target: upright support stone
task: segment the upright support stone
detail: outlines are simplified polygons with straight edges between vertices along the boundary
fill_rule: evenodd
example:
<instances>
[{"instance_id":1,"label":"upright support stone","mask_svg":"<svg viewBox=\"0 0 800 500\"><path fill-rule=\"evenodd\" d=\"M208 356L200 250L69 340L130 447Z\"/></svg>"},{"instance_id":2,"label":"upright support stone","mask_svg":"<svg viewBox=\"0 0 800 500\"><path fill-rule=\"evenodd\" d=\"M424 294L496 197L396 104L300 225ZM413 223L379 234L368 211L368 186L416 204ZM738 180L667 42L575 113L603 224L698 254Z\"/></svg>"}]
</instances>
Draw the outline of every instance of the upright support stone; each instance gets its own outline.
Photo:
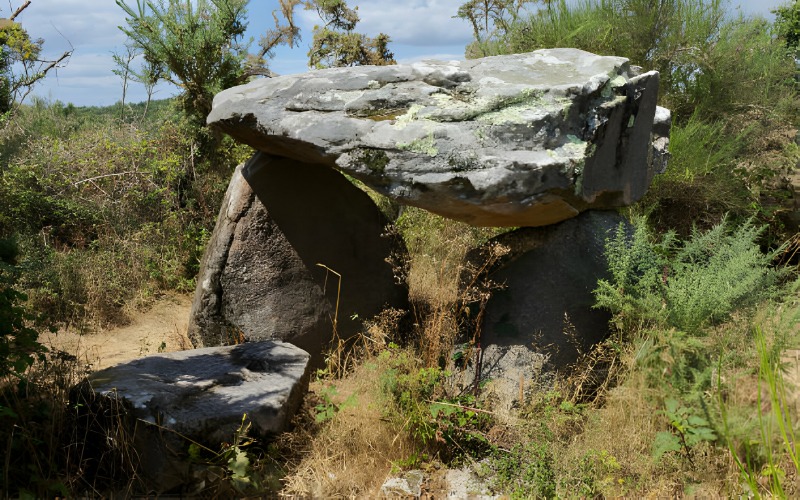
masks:
<instances>
[{"instance_id":1,"label":"upright support stone","mask_svg":"<svg viewBox=\"0 0 800 500\"><path fill-rule=\"evenodd\" d=\"M238 167L232 178L202 264L190 319L189 334L195 346L223 345L241 341L277 339L293 343L310 353L315 364L320 364L323 349L327 347L334 335L333 319L337 318L336 335L345 340L360 330L362 320L371 318L386 307L405 308L407 301L407 289L396 281L388 258L404 251L401 243L383 235L388 222L369 197L339 173L327 167L257 153L245 165Z\"/></svg>"}]
</instances>

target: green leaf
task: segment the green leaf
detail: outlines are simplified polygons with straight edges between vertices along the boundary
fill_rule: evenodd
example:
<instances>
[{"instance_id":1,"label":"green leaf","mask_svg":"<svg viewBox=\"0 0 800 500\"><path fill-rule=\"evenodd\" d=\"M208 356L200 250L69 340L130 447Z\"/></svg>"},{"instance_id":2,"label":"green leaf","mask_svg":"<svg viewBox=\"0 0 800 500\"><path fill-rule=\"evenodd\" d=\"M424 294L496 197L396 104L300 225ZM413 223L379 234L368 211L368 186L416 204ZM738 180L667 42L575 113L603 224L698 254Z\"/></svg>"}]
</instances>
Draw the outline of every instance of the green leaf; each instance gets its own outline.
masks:
<instances>
[{"instance_id":1,"label":"green leaf","mask_svg":"<svg viewBox=\"0 0 800 500\"><path fill-rule=\"evenodd\" d=\"M233 450L234 451L233 455L228 462L228 467L234 478L247 478L247 471L250 464L250 460L247 455L248 454L238 447L234 447Z\"/></svg>"},{"instance_id":2,"label":"green leaf","mask_svg":"<svg viewBox=\"0 0 800 500\"><path fill-rule=\"evenodd\" d=\"M653 446L653 456L656 460L660 460L663 455L669 452L676 452L681 450L681 443L679 437L669 432L662 431L662 432L657 433Z\"/></svg>"}]
</instances>

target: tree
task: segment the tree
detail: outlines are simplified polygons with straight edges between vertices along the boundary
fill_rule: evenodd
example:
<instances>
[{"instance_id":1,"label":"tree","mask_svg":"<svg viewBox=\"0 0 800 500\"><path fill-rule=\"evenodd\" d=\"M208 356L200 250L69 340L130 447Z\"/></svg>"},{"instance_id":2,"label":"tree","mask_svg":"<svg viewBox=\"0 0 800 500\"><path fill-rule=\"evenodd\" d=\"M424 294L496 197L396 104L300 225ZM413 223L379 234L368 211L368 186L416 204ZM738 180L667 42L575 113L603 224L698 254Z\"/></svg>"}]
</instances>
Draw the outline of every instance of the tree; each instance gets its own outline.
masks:
<instances>
[{"instance_id":1,"label":"tree","mask_svg":"<svg viewBox=\"0 0 800 500\"><path fill-rule=\"evenodd\" d=\"M475 41L466 48L470 58L481 57L488 55L484 49L485 44L503 37L509 30L513 22L517 20L526 5L540 1L549 7L552 0L470 0L459 7L456 17L469 21L473 28Z\"/></svg>"},{"instance_id":2,"label":"tree","mask_svg":"<svg viewBox=\"0 0 800 500\"><path fill-rule=\"evenodd\" d=\"M32 91L36 83L42 80L49 72L62 66L71 56L72 51L66 51L59 57L55 59L45 59L40 57L44 41L42 39L32 40L25 29L15 19L31 4L31 0L27 0L24 4L15 10L9 18L0 18L0 112L6 120Z\"/></svg>"},{"instance_id":3,"label":"tree","mask_svg":"<svg viewBox=\"0 0 800 500\"><path fill-rule=\"evenodd\" d=\"M119 27L129 38L133 47L140 50L154 71L148 77L163 79L181 88L180 105L192 121L199 125L203 125L212 105L213 96L219 91L245 82L252 74L246 64L248 54L246 45L240 43L246 27L245 21L247 0L137 0L135 9L121 0L115 2L126 12L128 27Z\"/></svg>"},{"instance_id":4,"label":"tree","mask_svg":"<svg viewBox=\"0 0 800 500\"><path fill-rule=\"evenodd\" d=\"M361 65L384 65L395 64L393 53L387 48L391 38L382 32L373 38L353 31L359 20L357 9L350 9L344 0L313 0L305 3L306 9L311 10L316 10L321 19L325 22L325 26L315 26L313 32L313 39L312 46L309 51L309 65L318 69L328 67L339 67Z\"/></svg>"},{"instance_id":5,"label":"tree","mask_svg":"<svg viewBox=\"0 0 800 500\"><path fill-rule=\"evenodd\" d=\"M130 44L125 44L125 53L119 53L115 52L112 57L118 67L111 71L122 79L122 93L120 117L121 121L124 122L125 116L125 106L128 87L129 83L132 79L132 74L131 63L139 54L139 49Z\"/></svg>"},{"instance_id":6,"label":"tree","mask_svg":"<svg viewBox=\"0 0 800 500\"><path fill-rule=\"evenodd\" d=\"M797 53L800 49L800 0L794 0L790 3L779 7L772 11L776 16L776 25L780 34L785 39L787 48Z\"/></svg>"},{"instance_id":7,"label":"tree","mask_svg":"<svg viewBox=\"0 0 800 500\"><path fill-rule=\"evenodd\" d=\"M141 51L150 70L136 73L129 68L132 60L122 61L127 74L152 83L161 78L183 89L180 100L183 109L196 125L202 126L211 108L214 95L223 89L244 83L254 76L273 76L265 60L274 56L274 49L281 45L295 46L300 39L300 30L294 23L293 13L298 4L316 10L327 24L314 30L314 43L309 55L312 67L347 66L359 64L393 64L393 55L388 51L389 36L382 34L372 38L352 32L359 19L354 9L349 9L343 0L280 0L280 13L274 11L275 27L267 31L260 41L256 53L248 52L248 46L240 42L246 27L246 7L249 0L136 0L135 6L128 5L125 0L114 0L126 13L127 27L119 27L130 38L132 47Z\"/></svg>"}]
</instances>

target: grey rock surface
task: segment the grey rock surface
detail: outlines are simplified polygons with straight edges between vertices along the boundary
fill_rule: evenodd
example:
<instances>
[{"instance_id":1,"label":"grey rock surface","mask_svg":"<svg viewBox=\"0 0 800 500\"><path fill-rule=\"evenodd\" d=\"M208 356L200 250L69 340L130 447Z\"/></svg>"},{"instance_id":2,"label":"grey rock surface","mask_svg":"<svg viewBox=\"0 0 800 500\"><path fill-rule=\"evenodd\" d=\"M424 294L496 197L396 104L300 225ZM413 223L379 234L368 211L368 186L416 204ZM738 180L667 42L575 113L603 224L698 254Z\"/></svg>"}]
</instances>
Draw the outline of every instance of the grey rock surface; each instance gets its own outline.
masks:
<instances>
[{"instance_id":1,"label":"grey rock surface","mask_svg":"<svg viewBox=\"0 0 800 500\"><path fill-rule=\"evenodd\" d=\"M188 334L195 346L227 345L242 339L252 341L273 339L291 342L311 353L318 353L331 339L333 309L313 276L241 174L242 164L234 173L223 201L214 232L209 240L203 260L190 316Z\"/></svg>"},{"instance_id":2,"label":"grey rock surface","mask_svg":"<svg viewBox=\"0 0 800 500\"><path fill-rule=\"evenodd\" d=\"M234 443L234 433L242 426L245 413L252 426L249 434L265 437L287 430L307 391L310 371L308 353L286 342L264 341L230 346L206 348L145 357L96 372L72 390L70 403L75 410L76 435L81 436L76 445L86 477L111 475L117 481L124 472L137 479L142 492L166 492L187 486L203 467L189 460L187 451L192 442L218 452L224 443Z\"/></svg>"},{"instance_id":3,"label":"grey rock surface","mask_svg":"<svg viewBox=\"0 0 800 500\"><path fill-rule=\"evenodd\" d=\"M480 344L483 349L482 379L493 380L501 402L498 406L508 409L519 403L520 379L523 393L543 380L542 370L563 367L577 360L580 352L585 352L608 335L608 312L591 308L595 302L593 292L599 279L608 277L604 252L605 240L613 236L620 225L626 230L630 227L625 218L613 211L591 211L555 225L538 228L523 228L503 234L492 240L509 248L510 252L493 268L489 269L486 278L505 287L494 291L486 305L481 326ZM464 358L468 363L463 373L462 385L468 387L474 379L476 356L469 355ZM476 263L482 260L483 251L479 248L467 258Z\"/></svg>"},{"instance_id":4,"label":"grey rock surface","mask_svg":"<svg viewBox=\"0 0 800 500\"><path fill-rule=\"evenodd\" d=\"M600 56L574 49L550 49L524 54L451 62L427 61L408 65L335 68L260 80L219 93L207 123L270 155L337 168L398 201L479 226L541 226L567 219L586 209L614 207L631 203L643 196L655 172L665 167L670 113L662 108L657 113L658 73L637 74L625 58Z\"/></svg>"},{"instance_id":5,"label":"grey rock surface","mask_svg":"<svg viewBox=\"0 0 800 500\"><path fill-rule=\"evenodd\" d=\"M473 392L476 375L477 377L476 364L479 358L481 364L480 373L481 385L480 392L486 401L490 401L493 413L500 417L508 417L514 415L531 395L549 386L553 378L546 372L549 356L531 343L527 344L522 343L515 345L482 344L482 351L473 350L464 352L468 357L461 369L454 370L451 380L457 390L464 392Z\"/></svg>"},{"instance_id":6,"label":"grey rock surface","mask_svg":"<svg viewBox=\"0 0 800 500\"><path fill-rule=\"evenodd\" d=\"M166 427L197 441L215 447L231 438L246 413L253 425L253 430L262 436L277 433L286 429L306 392L309 378L308 353L288 343L275 341L264 341L228 346L204 348L149 356L98 371L89 377L89 382L96 395L124 400L129 404L137 419Z\"/></svg>"},{"instance_id":7,"label":"grey rock surface","mask_svg":"<svg viewBox=\"0 0 800 500\"><path fill-rule=\"evenodd\" d=\"M407 288L396 282L389 259L406 251L400 242L382 235L388 222L368 196L339 173L326 167L258 153L234 173L202 262L190 319L189 334L195 346L226 345L241 337L245 340L279 339L292 343L310 352L313 363L319 364L333 336L333 320L338 311L337 332L340 338L347 338L361 330L361 320L371 318L386 307L404 308L407 303ZM319 263L341 275L341 289L337 276Z\"/></svg>"},{"instance_id":8,"label":"grey rock surface","mask_svg":"<svg viewBox=\"0 0 800 500\"><path fill-rule=\"evenodd\" d=\"M425 478L424 473L420 470L410 470L397 477L388 478L381 487L380 492L381 498L388 499L396 499L419 498L422 493L422 484Z\"/></svg>"}]
</instances>

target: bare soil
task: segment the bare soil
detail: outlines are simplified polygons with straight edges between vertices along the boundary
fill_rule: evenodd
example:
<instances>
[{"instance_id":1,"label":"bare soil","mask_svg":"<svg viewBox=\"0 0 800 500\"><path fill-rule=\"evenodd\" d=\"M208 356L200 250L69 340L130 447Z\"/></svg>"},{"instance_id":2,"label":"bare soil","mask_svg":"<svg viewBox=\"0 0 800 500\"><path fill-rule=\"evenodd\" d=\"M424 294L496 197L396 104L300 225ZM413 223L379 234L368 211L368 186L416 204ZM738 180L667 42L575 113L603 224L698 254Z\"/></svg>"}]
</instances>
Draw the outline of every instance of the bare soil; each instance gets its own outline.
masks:
<instances>
[{"instance_id":1,"label":"bare soil","mask_svg":"<svg viewBox=\"0 0 800 500\"><path fill-rule=\"evenodd\" d=\"M39 341L52 350L62 351L74 355L92 371L96 370L158 352L171 352L188 349L192 347L187 335L188 322L191 305L191 296L169 295L156 301L149 310L134 315L131 323L124 326L99 330L95 332L82 335L71 329L61 330L54 334L48 333L42 335Z\"/></svg>"}]
</instances>

